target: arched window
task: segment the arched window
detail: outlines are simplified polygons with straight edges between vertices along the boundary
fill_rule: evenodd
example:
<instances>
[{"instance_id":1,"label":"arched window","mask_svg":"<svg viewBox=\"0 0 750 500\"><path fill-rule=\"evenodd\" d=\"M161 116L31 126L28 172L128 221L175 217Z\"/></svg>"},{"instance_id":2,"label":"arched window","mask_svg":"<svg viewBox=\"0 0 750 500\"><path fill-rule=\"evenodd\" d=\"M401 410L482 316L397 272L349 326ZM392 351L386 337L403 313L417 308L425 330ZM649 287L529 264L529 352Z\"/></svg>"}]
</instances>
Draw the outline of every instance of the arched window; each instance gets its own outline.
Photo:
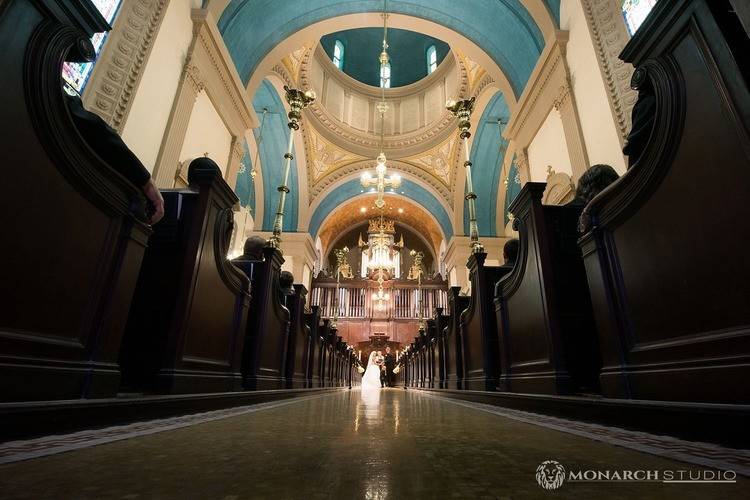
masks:
<instances>
[{"instance_id":1,"label":"arched window","mask_svg":"<svg viewBox=\"0 0 750 500\"><path fill-rule=\"evenodd\" d=\"M66 62L63 66L62 74L66 91L75 94L81 94L92 72L94 63L74 63ZM107 22L112 25L117 14L122 0L93 0L93 3ZM91 39L95 52L95 58L99 55L109 32L95 33Z\"/></svg>"},{"instance_id":2,"label":"arched window","mask_svg":"<svg viewBox=\"0 0 750 500\"><path fill-rule=\"evenodd\" d=\"M344 45L340 40L336 40L334 47L333 58L333 62L339 70L343 70L344 50Z\"/></svg>"},{"instance_id":3,"label":"arched window","mask_svg":"<svg viewBox=\"0 0 750 500\"><path fill-rule=\"evenodd\" d=\"M644 21L649 13L657 3L657 0L623 0L622 5L622 12L629 32L632 36Z\"/></svg>"},{"instance_id":4,"label":"arched window","mask_svg":"<svg viewBox=\"0 0 750 500\"><path fill-rule=\"evenodd\" d=\"M427 73L430 74L437 69L437 58L436 47L433 45L428 48L426 53L427 57Z\"/></svg>"},{"instance_id":5,"label":"arched window","mask_svg":"<svg viewBox=\"0 0 750 500\"><path fill-rule=\"evenodd\" d=\"M381 65L380 72L380 86L384 88L391 88L391 67L390 63L386 63L385 65Z\"/></svg>"}]
</instances>

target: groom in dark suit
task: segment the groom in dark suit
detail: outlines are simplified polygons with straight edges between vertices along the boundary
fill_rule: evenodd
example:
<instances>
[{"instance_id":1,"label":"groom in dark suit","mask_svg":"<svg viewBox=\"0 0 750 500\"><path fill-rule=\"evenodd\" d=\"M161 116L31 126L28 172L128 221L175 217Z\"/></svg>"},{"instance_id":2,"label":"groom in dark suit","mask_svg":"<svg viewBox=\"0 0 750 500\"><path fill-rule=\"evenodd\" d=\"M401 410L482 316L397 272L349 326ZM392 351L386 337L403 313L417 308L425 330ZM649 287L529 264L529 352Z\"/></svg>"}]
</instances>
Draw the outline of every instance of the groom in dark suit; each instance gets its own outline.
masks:
<instances>
[{"instance_id":1,"label":"groom in dark suit","mask_svg":"<svg viewBox=\"0 0 750 500\"><path fill-rule=\"evenodd\" d=\"M386 369L386 381L388 387L395 387L395 376L393 372L396 362L395 356L391 352L390 347L386 347L386 353L384 358L384 362Z\"/></svg>"}]
</instances>

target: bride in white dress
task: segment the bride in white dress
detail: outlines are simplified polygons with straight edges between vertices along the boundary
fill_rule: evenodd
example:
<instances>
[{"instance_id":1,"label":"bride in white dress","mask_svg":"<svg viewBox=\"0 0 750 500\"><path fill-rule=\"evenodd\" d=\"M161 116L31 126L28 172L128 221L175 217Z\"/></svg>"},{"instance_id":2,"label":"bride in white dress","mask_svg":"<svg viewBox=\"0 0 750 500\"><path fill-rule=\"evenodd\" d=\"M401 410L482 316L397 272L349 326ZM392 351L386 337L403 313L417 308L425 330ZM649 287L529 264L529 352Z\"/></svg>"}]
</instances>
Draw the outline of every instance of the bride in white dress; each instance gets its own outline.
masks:
<instances>
[{"instance_id":1,"label":"bride in white dress","mask_svg":"<svg viewBox=\"0 0 750 500\"><path fill-rule=\"evenodd\" d=\"M374 362L377 356L377 352L373 351L369 357L367 367L362 379L362 392L375 390L379 391L381 387L380 376L381 367Z\"/></svg>"}]
</instances>

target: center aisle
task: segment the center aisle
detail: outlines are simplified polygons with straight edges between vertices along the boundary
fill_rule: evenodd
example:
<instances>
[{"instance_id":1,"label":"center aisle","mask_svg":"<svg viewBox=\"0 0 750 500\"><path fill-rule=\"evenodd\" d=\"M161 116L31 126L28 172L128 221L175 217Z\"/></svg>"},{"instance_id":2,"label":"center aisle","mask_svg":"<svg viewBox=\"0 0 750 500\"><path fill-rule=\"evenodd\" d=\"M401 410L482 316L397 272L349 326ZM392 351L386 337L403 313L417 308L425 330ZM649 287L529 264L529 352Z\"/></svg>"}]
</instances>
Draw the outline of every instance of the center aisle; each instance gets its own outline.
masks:
<instances>
[{"instance_id":1,"label":"center aisle","mask_svg":"<svg viewBox=\"0 0 750 500\"><path fill-rule=\"evenodd\" d=\"M552 493L540 488L535 478L537 468L544 460L557 460L569 470L701 470L705 467L682 463L520 421L412 391L386 389L377 396L364 398L358 390L323 395L240 415L16 463L0 466L0 490L3 498L55 499L150 498L203 498L207 499L284 498L473 498L587 498L738 498L749 484L741 475L735 484L590 483L569 481Z\"/></svg>"}]
</instances>

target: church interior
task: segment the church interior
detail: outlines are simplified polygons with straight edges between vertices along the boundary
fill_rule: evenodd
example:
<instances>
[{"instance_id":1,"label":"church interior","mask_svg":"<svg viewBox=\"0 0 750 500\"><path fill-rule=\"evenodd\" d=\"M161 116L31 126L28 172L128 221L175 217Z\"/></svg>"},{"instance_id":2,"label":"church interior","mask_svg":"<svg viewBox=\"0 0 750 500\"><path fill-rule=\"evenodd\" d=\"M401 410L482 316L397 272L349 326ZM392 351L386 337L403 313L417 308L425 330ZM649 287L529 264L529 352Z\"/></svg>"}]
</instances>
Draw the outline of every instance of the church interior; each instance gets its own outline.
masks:
<instances>
[{"instance_id":1,"label":"church interior","mask_svg":"<svg viewBox=\"0 0 750 500\"><path fill-rule=\"evenodd\" d=\"M10 499L197 498L576 498L743 498L750 482L750 256L750 62L750 1L730 0L0 0L0 80L6 165L0 206L4 233L0 259L0 496Z\"/></svg>"}]
</instances>

